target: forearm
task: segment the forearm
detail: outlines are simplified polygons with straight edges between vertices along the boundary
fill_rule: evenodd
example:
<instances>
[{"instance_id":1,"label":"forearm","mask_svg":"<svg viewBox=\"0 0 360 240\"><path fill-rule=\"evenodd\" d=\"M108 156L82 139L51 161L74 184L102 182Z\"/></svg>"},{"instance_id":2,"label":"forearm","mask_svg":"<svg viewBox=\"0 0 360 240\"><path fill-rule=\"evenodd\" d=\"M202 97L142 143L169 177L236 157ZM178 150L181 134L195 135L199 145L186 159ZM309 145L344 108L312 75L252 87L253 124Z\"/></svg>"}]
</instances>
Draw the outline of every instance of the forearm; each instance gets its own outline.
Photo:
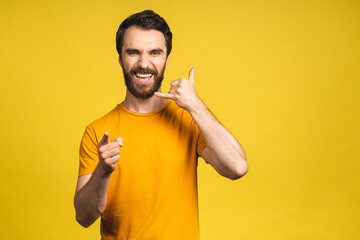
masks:
<instances>
[{"instance_id":1,"label":"forearm","mask_svg":"<svg viewBox=\"0 0 360 240\"><path fill-rule=\"evenodd\" d=\"M209 153L205 153L207 160L216 170L220 174L231 179L236 179L246 174L248 167L244 150L235 138L214 116L208 109L203 102L199 98L199 101L195 102L189 111L200 130L207 144Z\"/></svg>"},{"instance_id":2,"label":"forearm","mask_svg":"<svg viewBox=\"0 0 360 240\"><path fill-rule=\"evenodd\" d=\"M107 173L99 164L89 180L81 189L77 191L75 195L74 202L76 213L76 219L81 225L85 227L89 227L102 213L105 210L107 202L107 191L111 174Z\"/></svg>"}]
</instances>

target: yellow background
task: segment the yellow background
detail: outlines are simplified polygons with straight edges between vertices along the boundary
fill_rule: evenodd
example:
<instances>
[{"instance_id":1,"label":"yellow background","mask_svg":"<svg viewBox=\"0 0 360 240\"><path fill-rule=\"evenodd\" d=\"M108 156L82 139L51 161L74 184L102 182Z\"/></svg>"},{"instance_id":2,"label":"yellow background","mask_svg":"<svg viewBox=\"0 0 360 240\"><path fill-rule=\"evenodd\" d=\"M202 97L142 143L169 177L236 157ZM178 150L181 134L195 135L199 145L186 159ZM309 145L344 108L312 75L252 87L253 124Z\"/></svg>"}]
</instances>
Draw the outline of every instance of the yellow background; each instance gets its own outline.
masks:
<instances>
[{"instance_id":1,"label":"yellow background","mask_svg":"<svg viewBox=\"0 0 360 240\"><path fill-rule=\"evenodd\" d=\"M115 33L121 21L130 14L146 9L153 9L167 20L174 35L173 48L162 89L167 91L172 80L187 76L191 67L196 66L196 86L199 95L218 118L239 140L246 150L250 167L249 173L242 179L233 182L218 176L212 168L200 161L199 168L199 195L201 239L360 239L360 233L360 147L359 108L360 70L360 2L339 0L277 1L256 0L252 1L164 1L43 1L0 1L0 91L1 105L0 128L1 135L0 168L1 216L0 239L99 239L99 223L85 229L76 223L74 209L72 204L78 169L78 151L80 140L86 125L109 111L124 98L125 88L115 49Z\"/></svg>"}]
</instances>

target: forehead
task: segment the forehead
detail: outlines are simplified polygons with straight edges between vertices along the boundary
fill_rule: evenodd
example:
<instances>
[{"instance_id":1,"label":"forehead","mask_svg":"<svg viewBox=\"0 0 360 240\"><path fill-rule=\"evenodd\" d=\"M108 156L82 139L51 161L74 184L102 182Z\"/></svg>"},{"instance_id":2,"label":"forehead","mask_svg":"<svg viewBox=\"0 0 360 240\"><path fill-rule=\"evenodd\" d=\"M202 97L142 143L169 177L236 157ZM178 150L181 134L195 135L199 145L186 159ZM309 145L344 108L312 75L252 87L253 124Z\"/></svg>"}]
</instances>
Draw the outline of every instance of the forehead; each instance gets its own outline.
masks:
<instances>
[{"instance_id":1,"label":"forehead","mask_svg":"<svg viewBox=\"0 0 360 240\"><path fill-rule=\"evenodd\" d=\"M162 32L156 30L150 29L152 30L143 29L139 27L135 26L130 26L126 31L124 35L124 42L123 49L133 48L138 49L150 49L161 48L165 50L166 49L165 38Z\"/></svg>"}]
</instances>

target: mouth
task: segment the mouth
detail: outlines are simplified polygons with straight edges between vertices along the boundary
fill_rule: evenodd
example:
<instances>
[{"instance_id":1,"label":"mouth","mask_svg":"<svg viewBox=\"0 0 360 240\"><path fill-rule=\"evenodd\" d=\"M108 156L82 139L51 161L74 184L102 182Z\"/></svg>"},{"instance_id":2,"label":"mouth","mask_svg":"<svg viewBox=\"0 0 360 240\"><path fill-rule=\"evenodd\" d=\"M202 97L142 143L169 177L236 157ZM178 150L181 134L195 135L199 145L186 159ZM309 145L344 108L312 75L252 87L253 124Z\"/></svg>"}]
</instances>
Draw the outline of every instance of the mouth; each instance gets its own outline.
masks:
<instances>
[{"instance_id":1,"label":"mouth","mask_svg":"<svg viewBox=\"0 0 360 240\"><path fill-rule=\"evenodd\" d=\"M139 73L137 72L133 75L135 75L138 82L142 84L146 84L150 82L152 78L153 74L149 73Z\"/></svg>"}]
</instances>

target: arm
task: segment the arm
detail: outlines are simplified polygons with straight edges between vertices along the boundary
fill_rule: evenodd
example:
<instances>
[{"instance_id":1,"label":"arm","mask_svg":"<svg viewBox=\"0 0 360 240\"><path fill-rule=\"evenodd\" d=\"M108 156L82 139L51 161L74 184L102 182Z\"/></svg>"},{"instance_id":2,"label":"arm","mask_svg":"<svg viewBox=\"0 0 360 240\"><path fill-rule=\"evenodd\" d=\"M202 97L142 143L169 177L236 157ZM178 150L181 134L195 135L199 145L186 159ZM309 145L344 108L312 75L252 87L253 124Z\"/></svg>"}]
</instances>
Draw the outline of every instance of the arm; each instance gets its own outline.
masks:
<instances>
[{"instance_id":1,"label":"arm","mask_svg":"<svg viewBox=\"0 0 360 240\"><path fill-rule=\"evenodd\" d=\"M202 151L201 155L205 160L208 163L221 175L230 179L234 180L239 178L246 174L248 170L248 166L245 153L243 149L239 143L225 127L220 123L199 99L199 103L189 111L200 130L208 146Z\"/></svg>"},{"instance_id":2,"label":"arm","mask_svg":"<svg viewBox=\"0 0 360 240\"><path fill-rule=\"evenodd\" d=\"M221 175L234 180L239 178L246 174L248 170L248 166L245 153L238 141L231 135L231 133L222 126L199 98L196 93L195 87L194 76L195 68L191 68L189 75L189 80L183 78L173 81L169 93L155 93L157 96L167 98L173 99L178 105L186 110L190 113L201 132L207 144L207 146L200 155Z\"/></svg>"},{"instance_id":3,"label":"arm","mask_svg":"<svg viewBox=\"0 0 360 240\"><path fill-rule=\"evenodd\" d=\"M118 138L109 143L108 140L108 134L106 131L99 144L99 162L93 174L83 175L78 178L74 200L74 204L76 212L76 219L83 227L89 227L102 213L105 210L107 202L107 191L111 174L116 169L116 162L120 161L119 148L123 146L121 138Z\"/></svg>"}]
</instances>

